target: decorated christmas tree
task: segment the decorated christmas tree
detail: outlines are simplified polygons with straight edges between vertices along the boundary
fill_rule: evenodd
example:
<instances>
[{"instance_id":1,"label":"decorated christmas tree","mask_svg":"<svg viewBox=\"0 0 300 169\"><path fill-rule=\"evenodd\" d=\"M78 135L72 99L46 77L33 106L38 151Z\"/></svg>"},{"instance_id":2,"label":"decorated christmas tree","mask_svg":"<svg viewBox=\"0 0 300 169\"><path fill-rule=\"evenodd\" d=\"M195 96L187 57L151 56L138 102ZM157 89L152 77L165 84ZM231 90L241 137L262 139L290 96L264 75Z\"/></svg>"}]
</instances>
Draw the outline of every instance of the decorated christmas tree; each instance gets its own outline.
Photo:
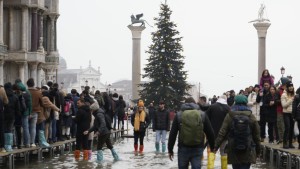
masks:
<instances>
[{"instance_id":1,"label":"decorated christmas tree","mask_svg":"<svg viewBox=\"0 0 300 169\"><path fill-rule=\"evenodd\" d=\"M182 37L179 36L179 33L176 29L177 26L170 19L172 12L166 3L161 5L160 9L159 17L153 19L156 21L155 26L157 27L157 31L152 33L152 38L153 44L150 45L148 51L145 52L149 54L148 62L144 68L145 74L142 75L143 78L148 78L149 81L139 85L143 88L140 92L141 98L145 100L146 105L152 102L157 105L160 100L164 100L168 108L172 109L176 109L180 107L180 102L184 100L184 97L190 95L186 92L192 87L186 82L187 76L187 71L183 71L184 65L184 56L182 55L183 49L181 42Z\"/></svg>"}]
</instances>

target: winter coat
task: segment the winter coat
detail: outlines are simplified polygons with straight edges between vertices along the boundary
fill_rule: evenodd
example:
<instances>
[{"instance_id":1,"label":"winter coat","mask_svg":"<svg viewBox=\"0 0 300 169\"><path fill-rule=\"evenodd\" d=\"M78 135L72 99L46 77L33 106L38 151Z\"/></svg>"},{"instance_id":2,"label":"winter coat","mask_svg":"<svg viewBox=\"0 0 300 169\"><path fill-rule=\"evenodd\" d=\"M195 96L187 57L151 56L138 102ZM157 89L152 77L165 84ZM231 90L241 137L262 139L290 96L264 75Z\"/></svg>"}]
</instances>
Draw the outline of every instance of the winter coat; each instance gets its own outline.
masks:
<instances>
[{"instance_id":1,"label":"winter coat","mask_svg":"<svg viewBox=\"0 0 300 169\"><path fill-rule=\"evenodd\" d=\"M125 116L125 112L126 104L124 100L118 100L116 103L116 111L118 111L118 118L119 120L123 120Z\"/></svg>"},{"instance_id":2,"label":"winter coat","mask_svg":"<svg viewBox=\"0 0 300 169\"><path fill-rule=\"evenodd\" d=\"M268 122L276 122L277 120L277 100L280 100L279 95L277 93L273 96L270 94L272 93L268 93L264 98L262 108L263 106L263 110L265 115L265 121ZM272 105L270 105L271 100L272 101L274 101L274 104Z\"/></svg>"},{"instance_id":3,"label":"winter coat","mask_svg":"<svg viewBox=\"0 0 300 169\"><path fill-rule=\"evenodd\" d=\"M224 140L228 139L227 151L226 151L228 155L228 164L250 163L256 163L256 158L259 156L260 152L260 128L258 123L254 116L249 109L249 110L230 111L226 116L215 143L215 148L218 149ZM235 152L234 149L233 142L233 138L229 137L226 136L228 136L232 126L232 120L235 114L236 116L237 114L241 114L246 115L250 117L250 126L252 135L253 145L256 145L251 148L251 150L247 150L246 152Z\"/></svg>"},{"instance_id":4,"label":"winter coat","mask_svg":"<svg viewBox=\"0 0 300 169\"><path fill-rule=\"evenodd\" d=\"M90 109L88 105L84 105L80 107L79 108L77 114L74 120L77 124L77 133L83 134L82 133L90 128L91 117L90 110Z\"/></svg>"},{"instance_id":5,"label":"winter coat","mask_svg":"<svg viewBox=\"0 0 300 169\"><path fill-rule=\"evenodd\" d=\"M62 114L61 119L62 119L61 121L61 125L67 127L71 127L72 125L72 116L74 113L72 112L75 112L75 103L70 99L72 98L65 98L64 101L63 107L65 106L65 105L67 101L71 102L71 104L69 115L66 114L66 112L62 113L60 114ZM63 109L65 108L63 108L61 108Z\"/></svg>"},{"instance_id":6,"label":"winter coat","mask_svg":"<svg viewBox=\"0 0 300 169\"><path fill-rule=\"evenodd\" d=\"M249 94L248 98L248 102L247 104L251 109L252 113L255 117L257 120L258 122L260 119L260 107L259 103L256 102L257 94L256 92L251 92L253 93Z\"/></svg>"},{"instance_id":7,"label":"winter coat","mask_svg":"<svg viewBox=\"0 0 300 169\"><path fill-rule=\"evenodd\" d=\"M140 126L145 126L145 128L143 129L145 132L146 129L146 127L147 129L150 123L150 120L149 115L145 110L145 121L140 123ZM136 112L135 110L134 112L131 116L131 123L133 127L134 125ZM141 125L141 123L145 123L145 125Z\"/></svg>"},{"instance_id":8,"label":"winter coat","mask_svg":"<svg viewBox=\"0 0 300 169\"><path fill-rule=\"evenodd\" d=\"M27 116L31 114L32 110L32 100L31 93L26 89L25 85L21 82L20 82L17 84L20 89L22 92L22 94L25 100L25 103L27 107L25 112L21 112L23 116L24 115Z\"/></svg>"},{"instance_id":9,"label":"winter coat","mask_svg":"<svg viewBox=\"0 0 300 169\"><path fill-rule=\"evenodd\" d=\"M180 129L180 125L178 120L177 113L175 117L176 118L174 118L169 136L168 145L168 151L169 153L173 153L173 148L175 144L177 136L178 133ZM211 149L214 149L215 138L214 137L214 131L206 114L204 120L202 119L204 121L203 126L203 130L209 143ZM182 112L186 110L199 110L199 106L197 104L193 103L185 103L181 105L181 110ZM192 146L188 146L188 147L197 148L204 148L204 138L199 145ZM185 144L184 146L182 140L178 139L178 147L187 147Z\"/></svg>"},{"instance_id":10,"label":"winter coat","mask_svg":"<svg viewBox=\"0 0 300 169\"><path fill-rule=\"evenodd\" d=\"M29 92L31 93L32 101L32 112L35 113L41 113L42 111L42 95L41 91L37 89L32 87L33 88L28 88Z\"/></svg>"},{"instance_id":11,"label":"winter coat","mask_svg":"<svg viewBox=\"0 0 300 169\"><path fill-rule=\"evenodd\" d=\"M8 104L8 100L4 87L1 87L0 85L0 97L2 100L4 105Z\"/></svg>"},{"instance_id":12,"label":"winter coat","mask_svg":"<svg viewBox=\"0 0 300 169\"><path fill-rule=\"evenodd\" d=\"M292 104L292 110L293 118L297 120L298 122L300 119L300 86L296 91L296 96L295 94L294 100Z\"/></svg>"},{"instance_id":13,"label":"winter coat","mask_svg":"<svg viewBox=\"0 0 300 169\"><path fill-rule=\"evenodd\" d=\"M283 113L292 113L292 105L294 97L292 97L288 96L286 91L284 91L281 97L281 102L283 109Z\"/></svg>"},{"instance_id":14,"label":"winter coat","mask_svg":"<svg viewBox=\"0 0 300 169\"><path fill-rule=\"evenodd\" d=\"M169 111L166 109L160 110L162 109L158 109L158 110L154 112L153 123L153 131L158 130L165 130L169 131L170 129L170 122Z\"/></svg>"},{"instance_id":15,"label":"winter coat","mask_svg":"<svg viewBox=\"0 0 300 169\"><path fill-rule=\"evenodd\" d=\"M9 90L5 90L8 100L8 104L6 105L4 105L4 120L15 120L15 116L21 114L20 111L20 107L19 100L17 96L13 91L12 89L7 89Z\"/></svg>"},{"instance_id":16,"label":"winter coat","mask_svg":"<svg viewBox=\"0 0 300 169\"><path fill-rule=\"evenodd\" d=\"M283 113L283 108L281 102L281 101L280 99L277 103L277 113L282 115ZM282 86L280 86L278 90L279 97L281 98L282 94L283 94L284 90Z\"/></svg>"},{"instance_id":17,"label":"winter coat","mask_svg":"<svg viewBox=\"0 0 300 169\"><path fill-rule=\"evenodd\" d=\"M228 106L231 106L229 107L233 106L234 102L234 96L230 96L230 98L229 96L227 100Z\"/></svg>"},{"instance_id":18,"label":"winter coat","mask_svg":"<svg viewBox=\"0 0 300 169\"><path fill-rule=\"evenodd\" d=\"M59 111L60 109L53 104L47 96L43 96L42 98L42 102L44 106L43 111L43 113L46 121L50 116L51 109L53 111Z\"/></svg>"},{"instance_id":19,"label":"winter coat","mask_svg":"<svg viewBox=\"0 0 300 169\"><path fill-rule=\"evenodd\" d=\"M90 129L94 124L94 122L95 118L92 113L91 111L91 116ZM93 132L89 132L88 139L89 140L93 140L94 136L94 132L92 131Z\"/></svg>"},{"instance_id":20,"label":"winter coat","mask_svg":"<svg viewBox=\"0 0 300 169\"><path fill-rule=\"evenodd\" d=\"M89 133L94 131L97 132L97 130L100 134L100 136L105 135L110 133L110 131L107 127L106 124L105 117L104 113L105 114L104 110L100 108L101 109L99 109L93 113L94 118L95 117L93 126L89 129Z\"/></svg>"},{"instance_id":21,"label":"winter coat","mask_svg":"<svg viewBox=\"0 0 300 169\"><path fill-rule=\"evenodd\" d=\"M264 82L269 82L269 83L272 87L274 85L274 81L272 77L271 76L267 76L267 77L262 76L260 80L260 86L262 90Z\"/></svg>"},{"instance_id":22,"label":"winter coat","mask_svg":"<svg viewBox=\"0 0 300 169\"><path fill-rule=\"evenodd\" d=\"M226 104L222 104L217 102L217 103L211 105L209 109L206 112L207 115L211 123L211 125L214 131L215 137L216 138L218 134L224 120L227 114L230 110L230 107Z\"/></svg>"}]
</instances>

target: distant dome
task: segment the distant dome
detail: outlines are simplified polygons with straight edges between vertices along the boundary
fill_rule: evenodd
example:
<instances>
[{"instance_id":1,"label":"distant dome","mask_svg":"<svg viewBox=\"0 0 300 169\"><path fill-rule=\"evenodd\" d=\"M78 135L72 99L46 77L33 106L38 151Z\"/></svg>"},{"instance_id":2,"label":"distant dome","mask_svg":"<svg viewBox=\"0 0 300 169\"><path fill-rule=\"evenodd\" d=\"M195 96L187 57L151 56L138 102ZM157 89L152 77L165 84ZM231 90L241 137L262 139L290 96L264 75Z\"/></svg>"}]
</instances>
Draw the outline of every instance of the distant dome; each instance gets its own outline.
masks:
<instances>
[{"instance_id":1,"label":"distant dome","mask_svg":"<svg viewBox=\"0 0 300 169\"><path fill-rule=\"evenodd\" d=\"M63 57L59 57L59 64L58 69L61 70L67 69L67 65L66 61Z\"/></svg>"}]
</instances>

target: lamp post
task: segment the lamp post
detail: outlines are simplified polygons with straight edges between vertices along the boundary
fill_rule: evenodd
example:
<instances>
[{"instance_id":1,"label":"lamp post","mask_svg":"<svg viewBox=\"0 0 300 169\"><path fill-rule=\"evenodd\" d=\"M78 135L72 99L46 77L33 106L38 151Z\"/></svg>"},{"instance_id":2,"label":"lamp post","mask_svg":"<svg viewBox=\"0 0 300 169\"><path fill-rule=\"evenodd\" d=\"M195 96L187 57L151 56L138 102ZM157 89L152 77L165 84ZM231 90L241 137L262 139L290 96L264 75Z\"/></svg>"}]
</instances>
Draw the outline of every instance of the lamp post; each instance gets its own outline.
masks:
<instances>
[{"instance_id":1,"label":"lamp post","mask_svg":"<svg viewBox=\"0 0 300 169\"><path fill-rule=\"evenodd\" d=\"M110 94L110 90L111 84L109 84L108 87L108 94Z\"/></svg>"},{"instance_id":2,"label":"lamp post","mask_svg":"<svg viewBox=\"0 0 300 169\"><path fill-rule=\"evenodd\" d=\"M95 93L94 90L95 92L95 86L92 86L92 95L96 94Z\"/></svg>"},{"instance_id":3,"label":"lamp post","mask_svg":"<svg viewBox=\"0 0 300 169\"><path fill-rule=\"evenodd\" d=\"M287 77L291 82L293 77L290 75L288 75Z\"/></svg>"},{"instance_id":4,"label":"lamp post","mask_svg":"<svg viewBox=\"0 0 300 169\"><path fill-rule=\"evenodd\" d=\"M281 70L281 72L282 78L285 73L285 68L282 66L280 70Z\"/></svg>"},{"instance_id":5,"label":"lamp post","mask_svg":"<svg viewBox=\"0 0 300 169\"><path fill-rule=\"evenodd\" d=\"M87 87L88 85L88 80L85 81L86 85Z\"/></svg>"}]
</instances>

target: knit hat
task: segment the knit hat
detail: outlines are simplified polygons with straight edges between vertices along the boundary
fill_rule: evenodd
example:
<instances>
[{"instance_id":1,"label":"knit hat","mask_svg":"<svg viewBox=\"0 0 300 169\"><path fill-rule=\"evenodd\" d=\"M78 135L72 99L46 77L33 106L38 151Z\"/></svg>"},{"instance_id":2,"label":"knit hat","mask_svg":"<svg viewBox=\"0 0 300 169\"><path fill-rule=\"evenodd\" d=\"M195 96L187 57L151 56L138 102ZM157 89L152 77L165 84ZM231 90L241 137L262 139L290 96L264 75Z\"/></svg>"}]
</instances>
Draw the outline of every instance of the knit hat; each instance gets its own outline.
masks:
<instances>
[{"instance_id":1,"label":"knit hat","mask_svg":"<svg viewBox=\"0 0 300 169\"><path fill-rule=\"evenodd\" d=\"M99 105L98 102L94 102L94 103L90 105L90 109L93 111L98 110L99 109Z\"/></svg>"},{"instance_id":2,"label":"knit hat","mask_svg":"<svg viewBox=\"0 0 300 169\"><path fill-rule=\"evenodd\" d=\"M138 103L138 107L144 107L144 103L143 100L139 100Z\"/></svg>"},{"instance_id":3,"label":"knit hat","mask_svg":"<svg viewBox=\"0 0 300 169\"><path fill-rule=\"evenodd\" d=\"M237 95L237 97L236 95L234 99L235 103L235 104L239 105L243 104L241 105L246 105L248 102L248 100L246 96L242 95Z\"/></svg>"},{"instance_id":4,"label":"knit hat","mask_svg":"<svg viewBox=\"0 0 300 169\"><path fill-rule=\"evenodd\" d=\"M291 80L289 80L289 79L285 77L281 77L281 79L280 80L282 85L284 85Z\"/></svg>"},{"instance_id":5,"label":"knit hat","mask_svg":"<svg viewBox=\"0 0 300 169\"><path fill-rule=\"evenodd\" d=\"M293 83L290 81L289 80L286 84L286 88L290 88L289 87L293 86Z\"/></svg>"}]
</instances>

